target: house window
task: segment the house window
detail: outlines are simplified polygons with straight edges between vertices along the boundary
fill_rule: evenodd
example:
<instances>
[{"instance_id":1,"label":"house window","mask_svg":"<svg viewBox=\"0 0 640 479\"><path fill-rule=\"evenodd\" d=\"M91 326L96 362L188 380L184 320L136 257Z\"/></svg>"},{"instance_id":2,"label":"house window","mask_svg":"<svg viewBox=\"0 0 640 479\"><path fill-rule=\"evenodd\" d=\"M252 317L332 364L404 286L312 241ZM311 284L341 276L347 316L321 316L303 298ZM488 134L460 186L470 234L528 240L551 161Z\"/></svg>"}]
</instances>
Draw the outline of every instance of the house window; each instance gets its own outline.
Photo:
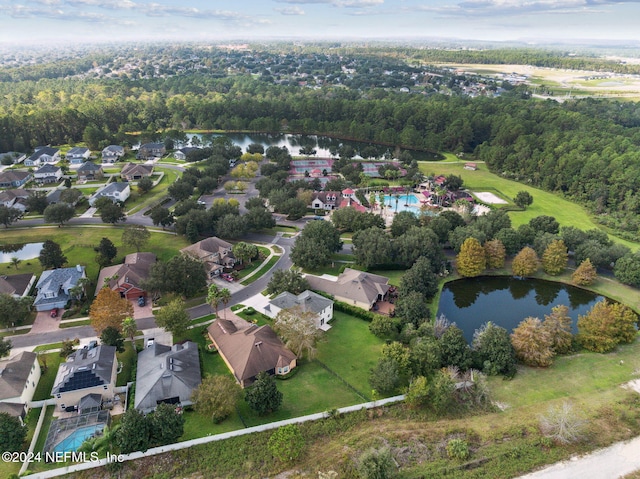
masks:
<instances>
[{"instance_id":1,"label":"house window","mask_svg":"<svg viewBox=\"0 0 640 479\"><path fill-rule=\"evenodd\" d=\"M289 366L286 366L278 368L278 374L285 374L289 372Z\"/></svg>"}]
</instances>

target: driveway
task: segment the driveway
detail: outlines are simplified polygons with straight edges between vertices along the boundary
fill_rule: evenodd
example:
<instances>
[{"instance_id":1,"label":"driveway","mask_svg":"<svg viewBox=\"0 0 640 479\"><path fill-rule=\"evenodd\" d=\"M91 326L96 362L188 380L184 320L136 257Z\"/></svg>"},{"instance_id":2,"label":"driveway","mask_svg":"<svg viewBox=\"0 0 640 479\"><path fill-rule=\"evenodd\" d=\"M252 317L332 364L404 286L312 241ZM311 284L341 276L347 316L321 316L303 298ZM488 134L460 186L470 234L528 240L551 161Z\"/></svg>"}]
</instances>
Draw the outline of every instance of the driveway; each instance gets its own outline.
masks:
<instances>
[{"instance_id":1,"label":"driveway","mask_svg":"<svg viewBox=\"0 0 640 479\"><path fill-rule=\"evenodd\" d=\"M50 310L38 312L36 318L32 327L29 334L40 333L45 333L53 331L57 331L59 328L60 320L65 310L64 309L60 309L56 318L52 318L50 315Z\"/></svg>"},{"instance_id":2,"label":"driveway","mask_svg":"<svg viewBox=\"0 0 640 479\"><path fill-rule=\"evenodd\" d=\"M144 318L153 316L152 309L152 302L149 300L147 300L146 305L141 307L137 304L137 300L129 300L133 306L134 310L134 319Z\"/></svg>"}]
</instances>

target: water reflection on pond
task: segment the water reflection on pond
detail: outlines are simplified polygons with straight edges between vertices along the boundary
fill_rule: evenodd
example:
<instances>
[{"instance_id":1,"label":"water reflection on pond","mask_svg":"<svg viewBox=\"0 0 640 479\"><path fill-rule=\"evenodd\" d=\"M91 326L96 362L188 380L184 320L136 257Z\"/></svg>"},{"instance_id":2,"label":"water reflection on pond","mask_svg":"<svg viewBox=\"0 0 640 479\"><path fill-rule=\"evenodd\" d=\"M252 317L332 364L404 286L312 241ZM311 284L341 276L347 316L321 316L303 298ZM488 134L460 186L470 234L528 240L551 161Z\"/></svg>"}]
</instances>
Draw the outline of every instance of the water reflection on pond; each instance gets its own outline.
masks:
<instances>
[{"instance_id":1,"label":"water reflection on pond","mask_svg":"<svg viewBox=\"0 0 640 479\"><path fill-rule=\"evenodd\" d=\"M0 263L7 263L11 261L11 258L15 257L21 260L33 259L38 257L42 248L43 244L41 241L40 243L12 244L0 245Z\"/></svg>"},{"instance_id":2,"label":"water reflection on pond","mask_svg":"<svg viewBox=\"0 0 640 479\"><path fill-rule=\"evenodd\" d=\"M590 292L566 284L534 279L518 279L511 277L481 277L458 280L446 284L441 295L438 314L444 314L451 322L455 322L463 331L466 339L470 342L476 329L486 322L491 321L511 332L523 319L530 316L542 319L551 312L552 307L559 305L566 305L573 320L574 333L578 315L583 315L597 302L605 298Z\"/></svg>"}]
</instances>

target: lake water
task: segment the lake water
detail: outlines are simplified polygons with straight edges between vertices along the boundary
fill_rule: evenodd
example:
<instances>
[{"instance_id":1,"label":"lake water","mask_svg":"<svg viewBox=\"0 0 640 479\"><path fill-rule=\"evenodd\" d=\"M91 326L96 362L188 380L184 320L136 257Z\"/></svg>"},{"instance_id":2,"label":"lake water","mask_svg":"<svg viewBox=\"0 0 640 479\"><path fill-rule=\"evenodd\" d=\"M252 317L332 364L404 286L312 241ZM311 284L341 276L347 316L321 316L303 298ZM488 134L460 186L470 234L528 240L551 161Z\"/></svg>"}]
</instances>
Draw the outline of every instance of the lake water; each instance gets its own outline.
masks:
<instances>
[{"instance_id":1,"label":"lake water","mask_svg":"<svg viewBox=\"0 0 640 479\"><path fill-rule=\"evenodd\" d=\"M29 244L7 245L0 246L0 263L9 263L14 256L21 260L26 260L33 259L38 257L44 243L27 243Z\"/></svg>"},{"instance_id":2,"label":"lake water","mask_svg":"<svg viewBox=\"0 0 640 479\"><path fill-rule=\"evenodd\" d=\"M573 320L574 334L578 315L585 315L594 304L605 297L566 284L534 279L518 279L511 277L481 277L457 280L446 284L441 295L438 314L444 314L451 323L455 322L463 331L468 342L472 342L474 331L489 320L511 332L525 318L531 316L543 320L545 314L550 314L553 306L566 305Z\"/></svg>"},{"instance_id":3,"label":"lake water","mask_svg":"<svg viewBox=\"0 0 640 479\"><path fill-rule=\"evenodd\" d=\"M332 147L337 148L341 145L350 145L356 151L372 143L346 140L314 135L275 134L259 133L236 133L214 134L194 134L190 133L186 135L189 139L188 144L180 146L191 146L191 142L194 137L198 138L203 146L210 143L211 139L217 136L225 136L231 139L235 145L241 147L243 151L246 151L246 147L252 143L261 144L265 149L271 146L276 146L281 147L286 146L292 156L299 156L301 147L311 147L315 149L317 157L328 157L332 156L330 152ZM430 161L441 159L429 152L411 151L412 156L417 160ZM393 148L381 145L375 145L381 156L386 152L393 152ZM361 159L357 155L354 159Z\"/></svg>"}]
</instances>

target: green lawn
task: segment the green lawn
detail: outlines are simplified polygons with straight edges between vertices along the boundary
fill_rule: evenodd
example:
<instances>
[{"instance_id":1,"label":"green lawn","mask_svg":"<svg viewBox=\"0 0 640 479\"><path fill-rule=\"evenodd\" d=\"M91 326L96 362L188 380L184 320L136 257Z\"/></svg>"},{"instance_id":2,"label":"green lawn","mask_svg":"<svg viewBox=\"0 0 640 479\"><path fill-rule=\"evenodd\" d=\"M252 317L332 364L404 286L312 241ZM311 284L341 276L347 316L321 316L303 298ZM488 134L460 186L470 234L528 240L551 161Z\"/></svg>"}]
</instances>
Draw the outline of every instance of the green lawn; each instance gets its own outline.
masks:
<instances>
[{"instance_id":1,"label":"green lawn","mask_svg":"<svg viewBox=\"0 0 640 479\"><path fill-rule=\"evenodd\" d=\"M272 414L262 417L256 415L243 400L239 405L239 411L247 425L251 426L324 411L359 403L363 400L353 392L338 379L316 362L304 362L298 365L299 370L294 376L286 380L277 380L277 387L283 394L283 401L281 409Z\"/></svg>"},{"instance_id":2,"label":"green lawn","mask_svg":"<svg viewBox=\"0 0 640 479\"><path fill-rule=\"evenodd\" d=\"M265 274L277 263L280 258L280 255L274 255L269 261L264 264L249 278L241 282L242 285L246 285L250 284L258 279Z\"/></svg>"},{"instance_id":3,"label":"green lawn","mask_svg":"<svg viewBox=\"0 0 640 479\"><path fill-rule=\"evenodd\" d=\"M153 171L165 173L162 180L146 194L140 195L137 190L137 187L132 185L130 198L126 202L127 213L130 214L139 210L143 207L159 201L162 197L166 196L169 186L179 177L179 172L170 169L156 168Z\"/></svg>"},{"instance_id":4,"label":"green lawn","mask_svg":"<svg viewBox=\"0 0 640 479\"><path fill-rule=\"evenodd\" d=\"M72 328L73 327L83 326L90 325L90 320L88 319L82 319L84 320L72 321L65 323L60 323L59 326L60 329Z\"/></svg>"},{"instance_id":5,"label":"green lawn","mask_svg":"<svg viewBox=\"0 0 640 479\"><path fill-rule=\"evenodd\" d=\"M379 358L384 341L378 338L369 331L368 322L338 311L334 311L334 320L330 323L332 327L325 335L325 339L318 346L318 358L357 390L366 396L370 396L371 388L368 381L370 369L375 366Z\"/></svg>"},{"instance_id":6,"label":"green lawn","mask_svg":"<svg viewBox=\"0 0 640 479\"><path fill-rule=\"evenodd\" d=\"M102 227L70 227L66 226L61 228L55 227L41 227L25 229L9 229L2 232L0 244L10 244L36 242L41 242L49 239L59 243L68 260L67 266L72 266L78 264L85 265L89 279L95 282L99 272L99 267L95 261L96 252L92 249L98 245L102 237L108 237L116 246L119 252L113 264L121 262L126 254L135 252L134 248L123 248L121 239L123 227L106 226ZM166 261L176 255L180 248L187 246L188 242L184 237L171 234L162 233L151 230L151 236L148 244L144 250L153 252L157 255L159 260ZM42 272L42 268L37 258L20 262L18 273L32 272L38 275ZM9 263L0 264L0 271L5 270ZM93 291L87 292L91 298Z\"/></svg>"},{"instance_id":7,"label":"green lawn","mask_svg":"<svg viewBox=\"0 0 640 479\"><path fill-rule=\"evenodd\" d=\"M376 269L370 271L371 273L383 276L389 278L389 284L396 286L400 286L400 281L406 270L374 270Z\"/></svg>"},{"instance_id":8,"label":"green lawn","mask_svg":"<svg viewBox=\"0 0 640 479\"><path fill-rule=\"evenodd\" d=\"M124 386L131 381L135 381L136 377L132 377L132 369L137 359L137 352L130 341L126 341L125 344L125 350L121 353L117 353L117 361L122 364L122 371L117 375L116 384L117 387Z\"/></svg>"},{"instance_id":9,"label":"green lawn","mask_svg":"<svg viewBox=\"0 0 640 479\"><path fill-rule=\"evenodd\" d=\"M241 279L245 277L257 269L262 264L262 260L255 260L250 263L245 265L245 268L239 271L239 278ZM272 253L271 249L263 246L257 246L260 253L266 258Z\"/></svg>"},{"instance_id":10,"label":"green lawn","mask_svg":"<svg viewBox=\"0 0 640 479\"><path fill-rule=\"evenodd\" d=\"M39 361L42 368L46 363L46 370L42 374L33 397L33 401L43 400L51 398L51 391L53 387L58 368L60 364L64 359L60 357L58 351L53 353L43 354L39 355Z\"/></svg>"},{"instance_id":11,"label":"green lawn","mask_svg":"<svg viewBox=\"0 0 640 479\"><path fill-rule=\"evenodd\" d=\"M597 402L602 395L614 398L621 384L638 378L637 372L640 367L640 342L619 346L614 352L607 354L599 354L584 351L574 355L557 357L550 368L533 368L520 366L514 379L509 381L494 377L490 378L489 382L494 399L515 408L537 405L541 403L565 398L585 402Z\"/></svg>"},{"instance_id":12,"label":"green lawn","mask_svg":"<svg viewBox=\"0 0 640 479\"><path fill-rule=\"evenodd\" d=\"M420 162L420 170L427 175L432 173L445 175L454 174L462 177L464 181L464 186L474 192L488 191L510 201L514 198L519 191L528 191L534 198L533 204L524 211L509 212L513 225L516 227L539 215L547 215L555 217L561 225L572 226L585 230L597 228L604 229L594 221L583 207L565 199L559 195L535 188L527 185L503 178L488 171L486 164L478 163L478 169L474 171L464 169L464 161L454 162ZM633 251L640 248L639 244L623 240L610 234L615 241L630 247Z\"/></svg>"}]
</instances>

